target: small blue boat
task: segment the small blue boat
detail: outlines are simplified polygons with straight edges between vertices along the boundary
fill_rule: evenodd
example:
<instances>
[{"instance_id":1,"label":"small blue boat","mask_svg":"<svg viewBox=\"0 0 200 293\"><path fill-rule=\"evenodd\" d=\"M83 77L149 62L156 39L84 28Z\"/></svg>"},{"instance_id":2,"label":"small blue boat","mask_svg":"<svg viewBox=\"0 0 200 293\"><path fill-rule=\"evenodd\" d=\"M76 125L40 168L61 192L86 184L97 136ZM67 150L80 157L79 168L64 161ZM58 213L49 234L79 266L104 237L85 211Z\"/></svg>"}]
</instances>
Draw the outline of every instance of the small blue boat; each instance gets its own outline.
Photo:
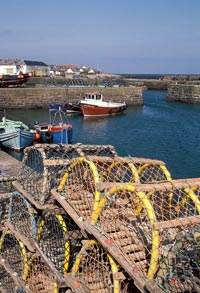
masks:
<instances>
[{"instance_id":1,"label":"small blue boat","mask_svg":"<svg viewBox=\"0 0 200 293\"><path fill-rule=\"evenodd\" d=\"M7 120L4 116L1 123L0 121L0 144L2 147L12 149L16 151L20 151L26 147L31 145L33 143L34 137L34 131L29 129L29 127L22 122L20 121Z\"/></svg>"},{"instance_id":2,"label":"small blue boat","mask_svg":"<svg viewBox=\"0 0 200 293\"><path fill-rule=\"evenodd\" d=\"M35 122L34 127L35 131L36 131L34 139L34 142L39 143L52 143L69 144L72 142L73 132L73 128L71 124L68 121L65 111L62 110L61 107L56 108L52 107L52 103L49 108L50 122L48 123L41 123ZM54 117L52 122L51 116L53 112L54 113Z\"/></svg>"}]
</instances>

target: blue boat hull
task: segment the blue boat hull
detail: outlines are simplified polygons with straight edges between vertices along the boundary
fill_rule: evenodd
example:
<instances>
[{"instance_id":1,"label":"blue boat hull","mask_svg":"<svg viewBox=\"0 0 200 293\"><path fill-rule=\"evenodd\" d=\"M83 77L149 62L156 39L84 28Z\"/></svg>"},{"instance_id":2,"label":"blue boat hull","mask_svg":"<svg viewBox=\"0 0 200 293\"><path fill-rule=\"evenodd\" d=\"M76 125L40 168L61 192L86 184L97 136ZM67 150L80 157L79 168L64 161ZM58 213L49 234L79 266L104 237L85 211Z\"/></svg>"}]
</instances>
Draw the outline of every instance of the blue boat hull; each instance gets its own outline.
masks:
<instances>
[{"instance_id":1,"label":"blue boat hull","mask_svg":"<svg viewBox=\"0 0 200 293\"><path fill-rule=\"evenodd\" d=\"M0 134L0 143L2 146L3 147L19 151L32 144L34 139L34 132L33 132L26 130L17 130L13 128L10 128L8 127L5 132Z\"/></svg>"},{"instance_id":2,"label":"blue boat hull","mask_svg":"<svg viewBox=\"0 0 200 293\"><path fill-rule=\"evenodd\" d=\"M42 143L53 143L70 144L72 141L73 133L73 129L65 129L61 131L54 131L50 133L49 131L41 133L42 137Z\"/></svg>"}]
</instances>

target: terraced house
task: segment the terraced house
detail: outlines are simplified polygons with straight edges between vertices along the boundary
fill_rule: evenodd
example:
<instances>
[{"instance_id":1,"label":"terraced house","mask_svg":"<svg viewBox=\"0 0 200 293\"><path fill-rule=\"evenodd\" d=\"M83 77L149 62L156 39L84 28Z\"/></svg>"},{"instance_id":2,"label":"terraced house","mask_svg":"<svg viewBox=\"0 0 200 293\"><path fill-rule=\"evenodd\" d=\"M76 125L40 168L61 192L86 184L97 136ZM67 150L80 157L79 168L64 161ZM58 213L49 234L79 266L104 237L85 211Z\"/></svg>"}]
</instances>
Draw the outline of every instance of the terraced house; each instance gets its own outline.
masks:
<instances>
[{"instance_id":1,"label":"terraced house","mask_svg":"<svg viewBox=\"0 0 200 293\"><path fill-rule=\"evenodd\" d=\"M0 75L7 74L11 74L9 75L22 73L24 74L30 72L31 72L33 76L49 76L50 68L48 65L43 62L39 61L35 61L19 59L0 59Z\"/></svg>"}]
</instances>

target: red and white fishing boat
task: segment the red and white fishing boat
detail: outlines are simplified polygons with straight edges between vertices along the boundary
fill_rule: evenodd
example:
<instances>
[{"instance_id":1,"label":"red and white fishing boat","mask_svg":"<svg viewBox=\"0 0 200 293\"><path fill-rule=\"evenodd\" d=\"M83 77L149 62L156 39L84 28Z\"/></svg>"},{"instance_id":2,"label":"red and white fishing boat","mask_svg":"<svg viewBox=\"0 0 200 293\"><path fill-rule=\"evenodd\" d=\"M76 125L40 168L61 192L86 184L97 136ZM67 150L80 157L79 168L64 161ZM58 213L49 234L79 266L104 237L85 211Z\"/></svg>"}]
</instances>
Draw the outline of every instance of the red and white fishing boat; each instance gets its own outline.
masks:
<instances>
[{"instance_id":1,"label":"red and white fishing boat","mask_svg":"<svg viewBox=\"0 0 200 293\"><path fill-rule=\"evenodd\" d=\"M110 102L103 101L103 95L98 92L90 92L85 94L84 99L80 101L81 109L82 107L82 112L84 117L95 116L106 116L118 114L126 110L127 106L125 102Z\"/></svg>"}]
</instances>

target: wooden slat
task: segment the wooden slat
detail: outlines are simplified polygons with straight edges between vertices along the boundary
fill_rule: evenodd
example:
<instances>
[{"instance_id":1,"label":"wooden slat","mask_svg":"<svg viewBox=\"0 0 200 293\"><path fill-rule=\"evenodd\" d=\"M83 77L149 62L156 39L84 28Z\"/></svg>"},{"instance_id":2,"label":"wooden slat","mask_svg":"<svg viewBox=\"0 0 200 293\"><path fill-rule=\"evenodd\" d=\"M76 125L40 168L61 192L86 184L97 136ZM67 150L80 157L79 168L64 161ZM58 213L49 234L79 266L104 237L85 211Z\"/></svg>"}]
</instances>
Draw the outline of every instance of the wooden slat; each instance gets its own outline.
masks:
<instances>
[{"instance_id":1,"label":"wooden slat","mask_svg":"<svg viewBox=\"0 0 200 293\"><path fill-rule=\"evenodd\" d=\"M65 210L67 213L74 221L80 229L84 231L84 226L82 220L80 216L73 208L57 191L53 189L52 191L51 189L51 194L60 204Z\"/></svg>"},{"instance_id":2,"label":"wooden slat","mask_svg":"<svg viewBox=\"0 0 200 293\"><path fill-rule=\"evenodd\" d=\"M29 251L33 252L35 251L35 247L34 249L33 245L31 245L31 239L28 239L23 235L19 232L15 230L15 229L11 223L7 221L6 220L5 225L15 236L16 234L16 237L22 241L22 243L26 245Z\"/></svg>"},{"instance_id":3,"label":"wooden slat","mask_svg":"<svg viewBox=\"0 0 200 293\"><path fill-rule=\"evenodd\" d=\"M107 242L108 238L106 237L96 229L96 227L87 222L82 223L84 224L85 230L96 238L100 243L115 259L124 269L130 276L134 281L134 282L137 287L141 292L145 292L144 289L145 282L136 274L134 272L132 265L128 259L127 258L126 254L125 254L117 247L112 244L114 243Z\"/></svg>"},{"instance_id":4,"label":"wooden slat","mask_svg":"<svg viewBox=\"0 0 200 293\"><path fill-rule=\"evenodd\" d=\"M181 226L185 226L190 225L190 226L195 225L200 223L200 215L194 215L196 216L192 216L183 218L179 218L167 221L160 222L156 222L153 224L153 228L156 229L162 230L163 229L168 229L177 227Z\"/></svg>"}]
</instances>

